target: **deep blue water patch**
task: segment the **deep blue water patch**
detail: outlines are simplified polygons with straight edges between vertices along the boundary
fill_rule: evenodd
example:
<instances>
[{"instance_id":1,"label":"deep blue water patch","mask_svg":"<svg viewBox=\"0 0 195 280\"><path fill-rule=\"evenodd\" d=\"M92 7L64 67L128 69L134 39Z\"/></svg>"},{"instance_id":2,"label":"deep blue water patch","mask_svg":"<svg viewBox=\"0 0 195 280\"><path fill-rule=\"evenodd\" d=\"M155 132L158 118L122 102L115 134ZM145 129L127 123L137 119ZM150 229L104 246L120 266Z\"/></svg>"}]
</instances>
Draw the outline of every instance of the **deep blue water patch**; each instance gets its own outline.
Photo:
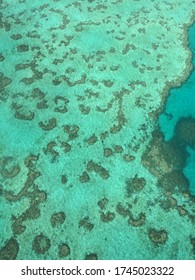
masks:
<instances>
[{"instance_id":1,"label":"deep blue water patch","mask_svg":"<svg viewBox=\"0 0 195 280\"><path fill-rule=\"evenodd\" d=\"M189 182L189 189L191 194L195 196L195 69L195 22L189 29L189 47L192 52L192 57L193 69L189 77L181 87L171 89L165 105L164 112L159 116L159 120L160 130L163 132L165 140L168 142L176 137L182 150L183 148L187 153L186 163L183 172L187 178Z\"/></svg>"}]
</instances>

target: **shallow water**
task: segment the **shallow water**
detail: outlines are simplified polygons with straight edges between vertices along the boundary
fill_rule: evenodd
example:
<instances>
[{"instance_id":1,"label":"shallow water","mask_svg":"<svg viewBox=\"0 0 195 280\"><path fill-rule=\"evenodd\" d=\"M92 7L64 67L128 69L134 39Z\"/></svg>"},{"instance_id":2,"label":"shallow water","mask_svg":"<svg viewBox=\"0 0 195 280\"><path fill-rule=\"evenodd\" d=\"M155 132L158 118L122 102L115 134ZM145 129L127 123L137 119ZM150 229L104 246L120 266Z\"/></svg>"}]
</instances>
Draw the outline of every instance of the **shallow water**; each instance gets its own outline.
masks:
<instances>
[{"instance_id":1,"label":"shallow water","mask_svg":"<svg viewBox=\"0 0 195 280\"><path fill-rule=\"evenodd\" d=\"M0 37L0 259L195 259L195 199L188 191L188 182L183 174L185 149L181 150L176 140L165 142L162 133L156 130L157 113L162 105L165 87L177 80L183 81L189 74L187 28L193 21L192 0L178 1L124 1L88 1L58 0L10 1L0 1L1 14ZM187 177L193 166L190 160L185 172ZM193 155L189 158L193 163Z\"/></svg>"}]
</instances>

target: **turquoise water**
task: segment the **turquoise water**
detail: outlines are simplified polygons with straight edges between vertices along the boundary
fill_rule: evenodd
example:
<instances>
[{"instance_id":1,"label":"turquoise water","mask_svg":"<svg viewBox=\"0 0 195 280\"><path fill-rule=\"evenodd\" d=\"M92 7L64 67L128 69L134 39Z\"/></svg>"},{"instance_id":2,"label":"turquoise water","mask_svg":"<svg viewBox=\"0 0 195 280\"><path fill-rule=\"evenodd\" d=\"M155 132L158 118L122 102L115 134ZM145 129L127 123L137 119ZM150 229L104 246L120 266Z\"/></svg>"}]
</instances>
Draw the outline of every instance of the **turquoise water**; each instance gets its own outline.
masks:
<instances>
[{"instance_id":1,"label":"turquoise water","mask_svg":"<svg viewBox=\"0 0 195 280\"><path fill-rule=\"evenodd\" d=\"M194 166L193 133L185 133L188 126L193 132L194 115L183 114L179 102L176 109L170 112L170 121L165 115L163 123L167 126L166 144L160 132L155 130L157 115L161 106L165 87L177 80L187 78L182 75L189 67L189 48L187 40L187 28L195 20L192 8L194 0L179 0L167 1L142 0L138 1L82 0L33 0L2 0L0 4L0 197L0 259L63 259L67 260L88 259L195 259L195 209L194 198L188 191L187 177L192 184L194 179L190 177ZM186 153L190 155L186 162Z\"/></svg>"},{"instance_id":2,"label":"turquoise water","mask_svg":"<svg viewBox=\"0 0 195 280\"><path fill-rule=\"evenodd\" d=\"M159 120L160 128L164 135L166 141L170 141L174 137L175 129L180 119L185 119L190 118L192 121L191 126L185 131L186 135L191 133L193 138L195 131L195 23L189 29L189 47L192 53L192 59L193 69L188 79L178 88L173 88L170 92L166 102L165 108L163 114L160 115ZM185 175L189 181L189 186L191 194L195 196L195 141L193 140L189 147L188 143L185 143L185 148L188 153L188 156L186 160L186 165L183 171ZM182 145L182 139L180 144Z\"/></svg>"}]
</instances>

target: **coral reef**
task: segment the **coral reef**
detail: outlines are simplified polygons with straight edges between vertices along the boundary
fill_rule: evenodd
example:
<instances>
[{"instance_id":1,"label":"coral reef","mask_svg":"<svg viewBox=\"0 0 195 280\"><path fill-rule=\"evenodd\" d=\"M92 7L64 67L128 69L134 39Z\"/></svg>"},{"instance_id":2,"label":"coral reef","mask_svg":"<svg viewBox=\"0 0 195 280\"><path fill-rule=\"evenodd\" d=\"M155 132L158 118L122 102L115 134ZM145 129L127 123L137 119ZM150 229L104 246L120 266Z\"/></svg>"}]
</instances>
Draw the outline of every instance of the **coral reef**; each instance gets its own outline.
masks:
<instances>
[{"instance_id":1,"label":"coral reef","mask_svg":"<svg viewBox=\"0 0 195 280\"><path fill-rule=\"evenodd\" d=\"M16 239L12 238L8 240L7 240L6 244L4 246L0 251L0 260L15 260L17 256L19 248L19 245Z\"/></svg>"},{"instance_id":2,"label":"coral reef","mask_svg":"<svg viewBox=\"0 0 195 280\"><path fill-rule=\"evenodd\" d=\"M194 229L195 217L194 208L195 198L189 191L189 181L183 172L189 152L186 147L194 148L194 118L184 117L177 123L174 136L169 141L165 140L157 124L158 115L162 110L171 87L181 86L192 70L191 55L188 42L188 29L194 20L193 0L179 1L109 1L95 0L76 2L72 0L12 1L0 1L1 14L0 71L0 212L0 259L84 259L88 260L109 259L194 259L195 253ZM185 250L174 244L185 241Z\"/></svg>"},{"instance_id":3,"label":"coral reef","mask_svg":"<svg viewBox=\"0 0 195 280\"><path fill-rule=\"evenodd\" d=\"M156 245L165 243L167 241L168 237L168 235L166 231L164 230L160 230L150 229L148 234L150 239L152 239L150 240L156 244Z\"/></svg>"},{"instance_id":4,"label":"coral reef","mask_svg":"<svg viewBox=\"0 0 195 280\"><path fill-rule=\"evenodd\" d=\"M70 248L68 244L61 244L60 246L59 244L59 249L58 254L59 258L63 258L67 257L70 253Z\"/></svg>"},{"instance_id":5,"label":"coral reef","mask_svg":"<svg viewBox=\"0 0 195 280\"><path fill-rule=\"evenodd\" d=\"M195 146L195 119L188 117L190 118L183 118L179 120L176 126L175 131L175 138L179 141L181 146L183 145L188 146Z\"/></svg>"},{"instance_id":6,"label":"coral reef","mask_svg":"<svg viewBox=\"0 0 195 280\"><path fill-rule=\"evenodd\" d=\"M48 251L51 245L50 240L42 233L38 235L34 238L32 245L32 249L38 254L43 254Z\"/></svg>"}]
</instances>

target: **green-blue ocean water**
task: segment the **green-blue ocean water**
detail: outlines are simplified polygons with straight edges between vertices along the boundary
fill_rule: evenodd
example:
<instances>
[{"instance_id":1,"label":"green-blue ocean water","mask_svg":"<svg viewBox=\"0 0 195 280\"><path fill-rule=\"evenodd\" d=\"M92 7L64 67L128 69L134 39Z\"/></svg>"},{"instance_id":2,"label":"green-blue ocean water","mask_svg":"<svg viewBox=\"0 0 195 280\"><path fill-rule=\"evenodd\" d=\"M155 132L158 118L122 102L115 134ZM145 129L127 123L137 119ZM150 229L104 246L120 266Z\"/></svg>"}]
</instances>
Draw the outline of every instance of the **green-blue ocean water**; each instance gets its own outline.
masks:
<instances>
[{"instance_id":1,"label":"green-blue ocean water","mask_svg":"<svg viewBox=\"0 0 195 280\"><path fill-rule=\"evenodd\" d=\"M189 48L186 37L187 27L191 25L193 20L192 0L170 0L166 1L142 0L117 1L103 0L52 0L2 0L0 4L0 183L0 259L195 259L195 223L194 198L182 186L185 180L175 168L175 161L171 161L176 154L176 150L170 148L168 154L160 133L155 134L157 113L162 105L165 87L179 78L185 79L183 72L188 68ZM179 133L185 123L185 119L178 127ZM187 119L187 124L191 126L191 119Z\"/></svg>"},{"instance_id":2,"label":"green-blue ocean water","mask_svg":"<svg viewBox=\"0 0 195 280\"><path fill-rule=\"evenodd\" d=\"M189 77L180 87L171 89L169 95L166 102L164 111L159 117L159 122L161 130L163 133L166 141L170 141L174 136L174 132L177 124L178 124L179 120L184 118L191 120L191 125L186 129L185 133L194 134L190 137L195 137L194 132L195 134L195 24L191 24L193 25L189 29L189 47L192 53L192 60L193 68L191 73ZM186 165L183 171L186 177L188 178L190 187L190 191L192 195L195 195L195 144L194 139L190 146L186 142L185 146L188 153L188 157L186 160Z\"/></svg>"}]
</instances>

